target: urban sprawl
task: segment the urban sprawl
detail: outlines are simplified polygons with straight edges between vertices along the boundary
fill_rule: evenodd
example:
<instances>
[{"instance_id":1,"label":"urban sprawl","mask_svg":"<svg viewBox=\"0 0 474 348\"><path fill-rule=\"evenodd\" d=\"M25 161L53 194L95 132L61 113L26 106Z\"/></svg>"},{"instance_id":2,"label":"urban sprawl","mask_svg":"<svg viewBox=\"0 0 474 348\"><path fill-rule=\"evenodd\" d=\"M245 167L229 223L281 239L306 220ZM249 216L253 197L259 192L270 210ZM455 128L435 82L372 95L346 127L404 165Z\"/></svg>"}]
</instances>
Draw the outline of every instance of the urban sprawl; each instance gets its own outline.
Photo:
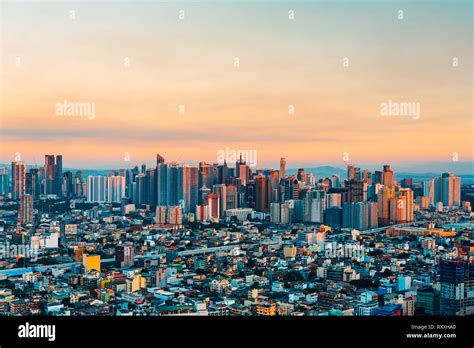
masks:
<instances>
[{"instance_id":1,"label":"urban sprawl","mask_svg":"<svg viewBox=\"0 0 474 348\"><path fill-rule=\"evenodd\" d=\"M185 165L167 161L157 154L156 165L113 170L107 175L84 175L82 171L63 171L62 155L46 155L44 167L29 166L19 160L0 170L0 315L112 316L131 315L164 315L227 316L237 315L280 316L373 316L474 315L474 256L471 204L474 198L472 185L461 185L461 178L451 173L442 173L428 180L396 179L389 164L373 172L348 165L346 178L335 175L319 178L316 173L287 170L285 158L281 158L279 170L253 168L241 156L233 163Z\"/></svg>"}]
</instances>

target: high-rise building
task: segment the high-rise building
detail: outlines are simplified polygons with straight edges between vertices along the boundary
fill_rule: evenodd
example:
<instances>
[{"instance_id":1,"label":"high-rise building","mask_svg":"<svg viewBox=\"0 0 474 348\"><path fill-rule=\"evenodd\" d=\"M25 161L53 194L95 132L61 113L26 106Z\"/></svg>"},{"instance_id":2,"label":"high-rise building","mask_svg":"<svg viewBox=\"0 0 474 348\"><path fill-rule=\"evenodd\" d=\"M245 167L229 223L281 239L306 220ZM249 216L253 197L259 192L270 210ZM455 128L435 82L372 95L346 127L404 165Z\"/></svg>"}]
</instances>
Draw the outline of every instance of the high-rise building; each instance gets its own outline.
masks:
<instances>
[{"instance_id":1,"label":"high-rise building","mask_svg":"<svg viewBox=\"0 0 474 348\"><path fill-rule=\"evenodd\" d=\"M108 188L107 201L113 203L120 203L125 194L125 177L121 176L109 176L108 179Z\"/></svg>"},{"instance_id":2,"label":"high-rise building","mask_svg":"<svg viewBox=\"0 0 474 348\"><path fill-rule=\"evenodd\" d=\"M34 199L38 199L40 194L39 180L38 169L34 169L32 168L26 173L25 180L25 192L32 195Z\"/></svg>"},{"instance_id":3,"label":"high-rise building","mask_svg":"<svg viewBox=\"0 0 474 348\"><path fill-rule=\"evenodd\" d=\"M160 163L161 164L165 163L165 161L164 157L160 156L162 155L157 154L156 157L156 161L157 167Z\"/></svg>"},{"instance_id":4,"label":"high-rise building","mask_svg":"<svg viewBox=\"0 0 474 348\"><path fill-rule=\"evenodd\" d=\"M355 167L351 164L350 163L347 167L347 179L348 181L357 179L356 178L356 172Z\"/></svg>"},{"instance_id":5,"label":"high-rise building","mask_svg":"<svg viewBox=\"0 0 474 348\"><path fill-rule=\"evenodd\" d=\"M102 203L107 201L107 176L88 176L87 185L87 201L94 203Z\"/></svg>"},{"instance_id":6,"label":"high-rise building","mask_svg":"<svg viewBox=\"0 0 474 348\"><path fill-rule=\"evenodd\" d=\"M19 161L15 162L12 162L12 199L19 199L25 194L26 188L26 166L24 162Z\"/></svg>"},{"instance_id":7,"label":"high-rise building","mask_svg":"<svg viewBox=\"0 0 474 348\"><path fill-rule=\"evenodd\" d=\"M435 201L434 198L434 180L432 179L428 180L423 182L423 196L428 197L428 202L430 206L434 206Z\"/></svg>"},{"instance_id":8,"label":"high-rise building","mask_svg":"<svg viewBox=\"0 0 474 348\"><path fill-rule=\"evenodd\" d=\"M207 206L208 206L209 216L210 219L215 218L219 218L220 216L220 204L219 195L215 194L208 194L206 198Z\"/></svg>"},{"instance_id":9,"label":"high-rise building","mask_svg":"<svg viewBox=\"0 0 474 348\"><path fill-rule=\"evenodd\" d=\"M256 204L255 208L257 211L264 212L269 212L270 208L269 195L269 190L267 186L267 181L264 175L260 174L255 177L255 198L256 198L255 202Z\"/></svg>"},{"instance_id":10,"label":"high-rise building","mask_svg":"<svg viewBox=\"0 0 474 348\"><path fill-rule=\"evenodd\" d=\"M444 207L448 207L450 209L462 206L461 205L461 200L460 196L461 186L461 181L460 177L455 176L451 173L444 173L439 177L435 178L435 202L442 202Z\"/></svg>"},{"instance_id":11,"label":"high-rise building","mask_svg":"<svg viewBox=\"0 0 474 348\"><path fill-rule=\"evenodd\" d=\"M387 186L391 186L394 185L394 176L393 172L390 167L390 165L385 165L383 166L382 179L382 184Z\"/></svg>"},{"instance_id":12,"label":"high-rise building","mask_svg":"<svg viewBox=\"0 0 474 348\"><path fill-rule=\"evenodd\" d=\"M408 188L401 188L399 191L399 196L404 197L406 197L406 222L410 222L414 221L414 203L413 205L414 199L414 193L412 189Z\"/></svg>"},{"instance_id":13,"label":"high-rise building","mask_svg":"<svg viewBox=\"0 0 474 348\"><path fill-rule=\"evenodd\" d=\"M168 223L172 225L182 225L182 208L179 206L170 206L168 210Z\"/></svg>"},{"instance_id":14,"label":"high-rise building","mask_svg":"<svg viewBox=\"0 0 474 348\"><path fill-rule=\"evenodd\" d=\"M245 186L247 185L247 182L250 178L250 170L248 166L244 160L242 158L242 154L240 154L240 158L239 159L236 163L236 172L235 174L237 178L241 179L242 185Z\"/></svg>"},{"instance_id":15,"label":"high-rise building","mask_svg":"<svg viewBox=\"0 0 474 348\"><path fill-rule=\"evenodd\" d=\"M378 204L378 212L379 226L387 226L390 222L390 200L395 197L395 190L393 187L383 186L378 192L377 200Z\"/></svg>"},{"instance_id":16,"label":"high-rise building","mask_svg":"<svg viewBox=\"0 0 474 348\"><path fill-rule=\"evenodd\" d=\"M173 162L168 164L168 176L167 183L168 187L167 190L168 194L167 199L167 206L174 206L182 204L183 196L183 167L178 165L178 164Z\"/></svg>"},{"instance_id":17,"label":"high-rise building","mask_svg":"<svg viewBox=\"0 0 474 348\"><path fill-rule=\"evenodd\" d=\"M199 186L198 188L199 180L199 171L197 167L191 167L184 165L183 168L183 197L184 205L183 210L185 214L190 212L195 213L196 205L198 204Z\"/></svg>"},{"instance_id":18,"label":"high-rise building","mask_svg":"<svg viewBox=\"0 0 474 348\"><path fill-rule=\"evenodd\" d=\"M199 165L199 188L201 188L205 186L210 189L211 189L214 183L213 180L213 171L212 166L208 164L205 162L200 162Z\"/></svg>"},{"instance_id":19,"label":"high-rise building","mask_svg":"<svg viewBox=\"0 0 474 348\"><path fill-rule=\"evenodd\" d=\"M62 169L62 155L57 155L55 158L55 155L45 155L44 174L44 188L43 192L46 194L54 194L62 197L62 176L63 178Z\"/></svg>"},{"instance_id":20,"label":"high-rise building","mask_svg":"<svg viewBox=\"0 0 474 348\"><path fill-rule=\"evenodd\" d=\"M227 188L225 184L218 184L213 186L213 193L217 194L219 196L220 208L219 207L220 213L220 217L223 217L227 208L226 206L227 202Z\"/></svg>"},{"instance_id":21,"label":"high-rise building","mask_svg":"<svg viewBox=\"0 0 474 348\"><path fill-rule=\"evenodd\" d=\"M286 159L282 157L281 159L280 157L280 164L279 179L280 181L284 179L285 179L286 175Z\"/></svg>"},{"instance_id":22,"label":"high-rise building","mask_svg":"<svg viewBox=\"0 0 474 348\"><path fill-rule=\"evenodd\" d=\"M470 315L474 314L474 263L463 260L449 260L440 262L440 287L441 285L440 296L441 299L440 308L441 315Z\"/></svg>"},{"instance_id":23,"label":"high-rise building","mask_svg":"<svg viewBox=\"0 0 474 348\"><path fill-rule=\"evenodd\" d=\"M0 168L0 196L7 196L9 192L9 183L8 168L6 167L2 168Z\"/></svg>"},{"instance_id":24,"label":"high-rise building","mask_svg":"<svg viewBox=\"0 0 474 348\"><path fill-rule=\"evenodd\" d=\"M62 184L62 196L66 197L68 198L73 196L74 194L74 182L72 172L68 171L67 171L63 173Z\"/></svg>"},{"instance_id":25,"label":"high-rise building","mask_svg":"<svg viewBox=\"0 0 474 348\"><path fill-rule=\"evenodd\" d=\"M226 188L226 209L235 209L239 207L238 202L238 196L237 187L234 185L228 185Z\"/></svg>"},{"instance_id":26,"label":"high-rise building","mask_svg":"<svg viewBox=\"0 0 474 348\"><path fill-rule=\"evenodd\" d=\"M165 163L158 163L156 168L157 188L157 205L167 205L168 201L168 165Z\"/></svg>"},{"instance_id":27,"label":"high-rise building","mask_svg":"<svg viewBox=\"0 0 474 348\"><path fill-rule=\"evenodd\" d=\"M167 207L165 206L157 206L156 208L155 223L159 225L162 225L166 224L167 218Z\"/></svg>"},{"instance_id":28,"label":"high-rise building","mask_svg":"<svg viewBox=\"0 0 474 348\"><path fill-rule=\"evenodd\" d=\"M29 194L24 194L20 199L20 218L21 224L26 224L33 223L34 219L33 195Z\"/></svg>"}]
</instances>

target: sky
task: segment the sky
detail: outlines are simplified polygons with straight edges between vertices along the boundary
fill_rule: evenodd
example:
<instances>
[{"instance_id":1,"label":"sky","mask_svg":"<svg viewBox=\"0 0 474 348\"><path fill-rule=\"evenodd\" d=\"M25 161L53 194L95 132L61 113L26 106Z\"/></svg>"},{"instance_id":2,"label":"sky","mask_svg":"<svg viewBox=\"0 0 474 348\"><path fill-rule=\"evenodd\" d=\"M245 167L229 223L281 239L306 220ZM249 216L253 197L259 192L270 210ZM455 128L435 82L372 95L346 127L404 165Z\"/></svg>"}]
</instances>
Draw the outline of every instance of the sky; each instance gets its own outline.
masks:
<instances>
[{"instance_id":1,"label":"sky","mask_svg":"<svg viewBox=\"0 0 474 348\"><path fill-rule=\"evenodd\" d=\"M152 163L157 152L169 161L217 163L217 152L224 149L257 151L259 166L276 165L282 156L288 163L342 165L346 163L418 163L460 161L473 161L473 30L471 1L258 1L103 1L1 2L0 164L20 158L28 163L43 163L45 154L63 154L65 167L105 168L130 166L144 162ZM418 115L381 115L381 104L409 102L419 107ZM56 108L65 102L94 104L95 115L61 115Z\"/></svg>"}]
</instances>

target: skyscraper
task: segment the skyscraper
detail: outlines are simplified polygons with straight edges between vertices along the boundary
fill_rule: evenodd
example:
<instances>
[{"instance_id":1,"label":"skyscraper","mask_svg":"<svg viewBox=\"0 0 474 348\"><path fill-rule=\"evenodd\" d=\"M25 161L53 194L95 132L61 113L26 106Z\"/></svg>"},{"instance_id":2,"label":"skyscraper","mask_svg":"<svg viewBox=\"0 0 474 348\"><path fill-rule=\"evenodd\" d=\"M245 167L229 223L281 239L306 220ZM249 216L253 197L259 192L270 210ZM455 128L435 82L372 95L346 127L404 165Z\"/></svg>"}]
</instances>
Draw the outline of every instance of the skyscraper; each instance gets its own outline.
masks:
<instances>
[{"instance_id":1,"label":"skyscraper","mask_svg":"<svg viewBox=\"0 0 474 348\"><path fill-rule=\"evenodd\" d=\"M279 177L280 181L286 177L286 159L282 157L281 159L280 157L280 166Z\"/></svg>"},{"instance_id":2,"label":"skyscraper","mask_svg":"<svg viewBox=\"0 0 474 348\"><path fill-rule=\"evenodd\" d=\"M440 296L441 300L440 307L441 315L470 315L474 314L474 296L472 295L474 292L474 264L466 260L449 260L440 262L440 283L441 287Z\"/></svg>"},{"instance_id":3,"label":"skyscraper","mask_svg":"<svg viewBox=\"0 0 474 348\"><path fill-rule=\"evenodd\" d=\"M213 186L213 193L217 194L219 196L220 212L220 217L223 217L226 209L228 208L226 207L227 201L227 192L226 188L227 188L225 184L219 184Z\"/></svg>"},{"instance_id":4,"label":"skyscraper","mask_svg":"<svg viewBox=\"0 0 474 348\"><path fill-rule=\"evenodd\" d=\"M191 167L184 165L183 168L183 192L184 210L183 208L184 213L190 212L195 213L196 207L198 203L198 199L199 189L198 185L199 179L199 172L197 167Z\"/></svg>"},{"instance_id":5,"label":"skyscraper","mask_svg":"<svg viewBox=\"0 0 474 348\"><path fill-rule=\"evenodd\" d=\"M390 200L395 197L395 189L387 186L383 186L378 192L377 198L378 206L378 212L379 226L385 226L389 224L390 220Z\"/></svg>"},{"instance_id":6,"label":"skyscraper","mask_svg":"<svg viewBox=\"0 0 474 348\"><path fill-rule=\"evenodd\" d=\"M28 194L24 194L20 199L20 218L21 224L26 224L33 223L34 219L33 203L33 199L32 195Z\"/></svg>"},{"instance_id":7,"label":"skyscraper","mask_svg":"<svg viewBox=\"0 0 474 348\"><path fill-rule=\"evenodd\" d=\"M87 202L100 203L106 202L107 198L106 192L107 192L107 176L88 176L87 185Z\"/></svg>"},{"instance_id":8,"label":"skyscraper","mask_svg":"<svg viewBox=\"0 0 474 348\"><path fill-rule=\"evenodd\" d=\"M212 166L208 164L205 162L200 162L199 165L199 188L201 188L205 186L211 190L214 183L213 180L213 173Z\"/></svg>"},{"instance_id":9,"label":"skyscraper","mask_svg":"<svg viewBox=\"0 0 474 348\"><path fill-rule=\"evenodd\" d=\"M428 180L423 182L423 196L428 197L428 202L430 206L433 206L435 202L434 197L434 180L432 179Z\"/></svg>"},{"instance_id":10,"label":"skyscraper","mask_svg":"<svg viewBox=\"0 0 474 348\"><path fill-rule=\"evenodd\" d=\"M390 167L390 165L385 165L383 166L382 179L382 184L388 186L392 186L394 183L393 177L394 178L393 172Z\"/></svg>"},{"instance_id":11,"label":"skyscraper","mask_svg":"<svg viewBox=\"0 0 474 348\"><path fill-rule=\"evenodd\" d=\"M108 179L108 184L107 201L113 203L120 203L125 194L125 177L121 176L109 176Z\"/></svg>"},{"instance_id":12,"label":"skyscraper","mask_svg":"<svg viewBox=\"0 0 474 348\"><path fill-rule=\"evenodd\" d=\"M20 199L23 194L25 194L26 188L26 166L24 162L19 161L15 162L12 162L12 199Z\"/></svg>"},{"instance_id":13,"label":"skyscraper","mask_svg":"<svg viewBox=\"0 0 474 348\"><path fill-rule=\"evenodd\" d=\"M440 195L438 202L439 201L443 202L443 205L451 209L456 207L460 207L461 205L460 193L461 189L461 179L449 172L441 174L441 178L435 181L435 185L437 184L441 187L435 188L435 193L437 190Z\"/></svg>"},{"instance_id":14,"label":"skyscraper","mask_svg":"<svg viewBox=\"0 0 474 348\"><path fill-rule=\"evenodd\" d=\"M1 196L5 196L7 195L9 191L8 187L9 185L8 168L6 167L0 169L0 194Z\"/></svg>"}]
</instances>

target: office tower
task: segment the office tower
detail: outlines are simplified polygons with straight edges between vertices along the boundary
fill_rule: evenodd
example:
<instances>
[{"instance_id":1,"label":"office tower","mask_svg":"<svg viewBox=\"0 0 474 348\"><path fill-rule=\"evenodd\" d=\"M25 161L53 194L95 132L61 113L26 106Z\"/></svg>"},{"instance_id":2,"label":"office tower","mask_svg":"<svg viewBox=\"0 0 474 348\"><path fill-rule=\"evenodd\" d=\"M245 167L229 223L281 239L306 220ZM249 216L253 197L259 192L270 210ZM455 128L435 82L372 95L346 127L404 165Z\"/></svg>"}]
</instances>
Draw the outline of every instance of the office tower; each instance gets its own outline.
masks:
<instances>
[{"instance_id":1,"label":"office tower","mask_svg":"<svg viewBox=\"0 0 474 348\"><path fill-rule=\"evenodd\" d=\"M146 185L145 192L145 201L147 205L148 203L151 207L155 207L157 204L157 169L155 168L150 168L146 170L145 187Z\"/></svg>"},{"instance_id":2,"label":"office tower","mask_svg":"<svg viewBox=\"0 0 474 348\"><path fill-rule=\"evenodd\" d=\"M155 221L157 225L162 225L166 224L167 218L167 207L165 206L157 206L156 209Z\"/></svg>"},{"instance_id":3,"label":"office tower","mask_svg":"<svg viewBox=\"0 0 474 348\"><path fill-rule=\"evenodd\" d=\"M147 181L146 174L140 173L135 178L134 188L133 199L134 204L138 205L139 206L147 204L147 190L146 192L147 184L146 186Z\"/></svg>"},{"instance_id":4,"label":"office tower","mask_svg":"<svg viewBox=\"0 0 474 348\"><path fill-rule=\"evenodd\" d=\"M220 217L223 217L227 208L226 206L227 202L227 192L226 188L227 188L225 184L219 184L213 186L213 193L218 195L219 196L220 208L219 207L220 213Z\"/></svg>"},{"instance_id":5,"label":"office tower","mask_svg":"<svg viewBox=\"0 0 474 348\"><path fill-rule=\"evenodd\" d=\"M179 206L170 206L168 210L168 223L172 225L182 225L182 208Z\"/></svg>"},{"instance_id":6,"label":"office tower","mask_svg":"<svg viewBox=\"0 0 474 348\"><path fill-rule=\"evenodd\" d=\"M416 303L416 312L422 315L427 315L436 316L440 315L440 293L434 287L430 287L417 288Z\"/></svg>"},{"instance_id":7,"label":"office tower","mask_svg":"<svg viewBox=\"0 0 474 348\"><path fill-rule=\"evenodd\" d=\"M23 194L25 194L26 186L26 166L24 162L16 161L18 162L12 162L12 199L20 199Z\"/></svg>"},{"instance_id":8,"label":"office tower","mask_svg":"<svg viewBox=\"0 0 474 348\"><path fill-rule=\"evenodd\" d=\"M167 183L168 187L167 190L168 194L167 205L170 206L174 206L182 204L183 194L183 168L176 163L168 163L168 176Z\"/></svg>"},{"instance_id":9,"label":"office tower","mask_svg":"<svg viewBox=\"0 0 474 348\"><path fill-rule=\"evenodd\" d=\"M183 194L184 208L183 210L185 214L190 212L195 213L196 207L198 203L199 187L198 185L199 181L199 170L197 167L183 166Z\"/></svg>"},{"instance_id":10,"label":"office tower","mask_svg":"<svg viewBox=\"0 0 474 348\"><path fill-rule=\"evenodd\" d=\"M286 159L282 157L281 159L280 157L280 164L279 179L280 181L284 179L285 179L286 175Z\"/></svg>"},{"instance_id":11,"label":"office tower","mask_svg":"<svg viewBox=\"0 0 474 348\"><path fill-rule=\"evenodd\" d=\"M297 177L300 182L304 184L306 183L306 175L304 169L305 168L299 168L297 173Z\"/></svg>"},{"instance_id":12,"label":"office tower","mask_svg":"<svg viewBox=\"0 0 474 348\"><path fill-rule=\"evenodd\" d=\"M63 178L62 159L62 155L57 155L56 158L56 162L54 166L54 191L53 193L55 194L59 197L61 197L63 192L62 189Z\"/></svg>"},{"instance_id":13,"label":"office tower","mask_svg":"<svg viewBox=\"0 0 474 348\"><path fill-rule=\"evenodd\" d=\"M228 172L228 167L226 162L224 159L224 163L222 165L218 165L217 176L217 184L226 184L228 179L229 179Z\"/></svg>"},{"instance_id":14,"label":"office tower","mask_svg":"<svg viewBox=\"0 0 474 348\"><path fill-rule=\"evenodd\" d=\"M358 230L365 230L377 227L379 225L375 222L378 220L377 204L373 202L360 202L354 203L346 202L343 206L343 228L354 228Z\"/></svg>"},{"instance_id":15,"label":"office tower","mask_svg":"<svg viewBox=\"0 0 474 348\"><path fill-rule=\"evenodd\" d=\"M141 171L140 172L141 174L145 174L146 172L146 164L142 164L141 167Z\"/></svg>"},{"instance_id":16,"label":"office tower","mask_svg":"<svg viewBox=\"0 0 474 348\"><path fill-rule=\"evenodd\" d=\"M219 218L220 216L220 202L219 195L210 193L212 194L207 194L206 200L208 208L209 213L209 217L210 219L215 218Z\"/></svg>"},{"instance_id":17,"label":"office tower","mask_svg":"<svg viewBox=\"0 0 474 348\"><path fill-rule=\"evenodd\" d=\"M339 207L331 207L324 210L324 224L331 227L332 228L342 228L343 209Z\"/></svg>"},{"instance_id":18,"label":"office tower","mask_svg":"<svg viewBox=\"0 0 474 348\"><path fill-rule=\"evenodd\" d=\"M242 185L245 186L247 185L247 182L250 178L250 170L246 163L242 158L242 154L240 154L240 158L239 159L236 163L236 174L235 174L237 178L241 179Z\"/></svg>"},{"instance_id":19,"label":"office tower","mask_svg":"<svg viewBox=\"0 0 474 348\"><path fill-rule=\"evenodd\" d=\"M435 202L434 197L434 180L432 179L428 180L423 182L423 196L428 197L428 202L430 206L433 206Z\"/></svg>"},{"instance_id":20,"label":"office tower","mask_svg":"<svg viewBox=\"0 0 474 348\"><path fill-rule=\"evenodd\" d=\"M299 193L299 186L298 179L294 176L293 176L286 178L284 181L284 193L285 191L284 198L285 200L298 199Z\"/></svg>"},{"instance_id":21,"label":"office tower","mask_svg":"<svg viewBox=\"0 0 474 348\"><path fill-rule=\"evenodd\" d=\"M74 194L74 184L72 172L68 171L67 171L63 173L62 184L62 196L65 197L69 198L73 196Z\"/></svg>"},{"instance_id":22,"label":"office tower","mask_svg":"<svg viewBox=\"0 0 474 348\"><path fill-rule=\"evenodd\" d=\"M409 188L401 188L398 193L400 197L406 197L406 222L410 222L414 221L414 207L413 203L414 199L414 195L413 191Z\"/></svg>"},{"instance_id":23,"label":"office tower","mask_svg":"<svg viewBox=\"0 0 474 348\"><path fill-rule=\"evenodd\" d=\"M334 174L333 176L332 174L331 181L331 187L334 188L339 188L341 187L340 178L338 175Z\"/></svg>"},{"instance_id":24,"label":"office tower","mask_svg":"<svg viewBox=\"0 0 474 348\"><path fill-rule=\"evenodd\" d=\"M108 197L107 201L111 203L120 203L122 199L125 195L125 177L121 176L109 176L108 179Z\"/></svg>"},{"instance_id":25,"label":"office tower","mask_svg":"<svg viewBox=\"0 0 474 348\"><path fill-rule=\"evenodd\" d=\"M356 172L355 167L351 164L350 163L347 167L347 179L348 181L356 179Z\"/></svg>"},{"instance_id":26,"label":"office tower","mask_svg":"<svg viewBox=\"0 0 474 348\"><path fill-rule=\"evenodd\" d=\"M45 155L44 175L44 194L54 194L62 197L62 155L53 156L55 155Z\"/></svg>"},{"instance_id":27,"label":"office tower","mask_svg":"<svg viewBox=\"0 0 474 348\"><path fill-rule=\"evenodd\" d=\"M26 224L33 223L34 219L33 196L30 194L25 194L21 196L20 201L20 218L21 224Z\"/></svg>"},{"instance_id":28,"label":"office tower","mask_svg":"<svg viewBox=\"0 0 474 348\"><path fill-rule=\"evenodd\" d=\"M380 171L375 171L372 177L372 184L382 184L382 172Z\"/></svg>"},{"instance_id":29,"label":"office tower","mask_svg":"<svg viewBox=\"0 0 474 348\"><path fill-rule=\"evenodd\" d=\"M317 223L323 223L324 219L324 211L327 207L325 205L326 201L323 195L323 198L316 198L312 199L311 203L310 214L310 222Z\"/></svg>"},{"instance_id":30,"label":"office tower","mask_svg":"<svg viewBox=\"0 0 474 348\"><path fill-rule=\"evenodd\" d=\"M156 157L156 164L157 166L161 164L165 163L165 161L164 157L160 156L162 155L157 154Z\"/></svg>"},{"instance_id":31,"label":"office tower","mask_svg":"<svg viewBox=\"0 0 474 348\"><path fill-rule=\"evenodd\" d=\"M310 173L306 175L306 184L312 187L314 187L316 182L316 178L314 174ZM332 184L330 181L330 186L331 188Z\"/></svg>"},{"instance_id":32,"label":"office tower","mask_svg":"<svg viewBox=\"0 0 474 348\"><path fill-rule=\"evenodd\" d=\"M53 155L45 155L44 174L44 191L43 189L44 194L53 194L54 192L54 187L55 167L55 156Z\"/></svg>"},{"instance_id":33,"label":"office tower","mask_svg":"<svg viewBox=\"0 0 474 348\"><path fill-rule=\"evenodd\" d=\"M33 199L38 199L40 194L39 180L38 169L31 169L26 173L25 178L25 192L28 194L32 195Z\"/></svg>"},{"instance_id":34,"label":"office tower","mask_svg":"<svg viewBox=\"0 0 474 348\"><path fill-rule=\"evenodd\" d=\"M269 212L270 207L269 196L269 190L267 186L267 181L265 177L266 176L260 174L260 175L256 176L255 179L255 208L257 211L264 212Z\"/></svg>"},{"instance_id":35,"label":"office tower","mask_svg":"<svg viewBox=\"0 0 474 348\"><path fill-rule=\"evenodd\" d=\"M212 166L208 164L205 162L200 162L199 165L199 188L201 188L204 186L207 188L212 189L213 184L212 170Z\"/></svg>"},{"instance_id":36,"label":"office tower","mask_svg":"<svg viewBox=\"0 0 474 348\"><path fill-rule=\"evenodd\" d=\"M198 191L198 203L200 202L205 203L208 195L212 192L211 189L204 186L205 187L201 187Z\"/></svg>"},{"instance_id":37,"label":"office tower","mask_svg":"<svg viewBox=\"0 0 474 348\"><path fill-rule=\"evenodd\" d=\"M379 226L387 226L390 222L390 200L395 197L395 190L393 187L383 186L378 192L378 196L377 200L378 206L378 212Z\"/></svg>"},{"instance_id":38,"label":"office tower","mask_svg":"<svg viewBox=\"0 0 474 348\"><path fill-rule=\"evenodd\" d=\"M279 190L280 187L279 182L279 175L278 171L274 170L273 170L269 173L268 178L269 199L270 204L271 203L275 202L279 202L279 195L280 197Z\"/></svg>"},{"instance_id":39,"label":"office tower","mask_svg":"<svg viewBox=\"0 0 474 348\"><path fill-rule=\"evenodd\" d=\"M157 192L157 205L167 205L168 201L168 165L165 163L159 163L156 168L156 174L157 182L156 186Z\"/></svg>"},{"instance_id":40,"label":"office tower","mask_svg":"<svg viewBox=\"0 0 474 348\"><path fill-rule=\"evenodd\" d=\"M346 186L348 189L348 196L349 202L362 202L367 200L367 183L357 179L353 179L353 180L346 181Z\"/></svg>"},{"instance_id":41,"label":"office tower","mask_svg":"<svg viewBox=\"0 0 474 348\"><path fill-rule=\"evenodd\" d=\"M107 177L103 176L88 176L87 181L87 201L93 203L101 203L106 202L107 198Z\"/></svg>"},{"instance_id":42,"label":"office tower","mask_svg":"<svg viewBox=\"0 0 474 348\"><path fill-rule=\"evenodd\" d=\"M228 185L226 188L226 209L235 209L239 207L238 204L238 196L237 187L234 185Z\"/></svg>"},{"instance_id":43,"label":"office tower","mask_svg":"<svg viewBox=\"0 0 474 348\"><path fill-rule=\"evenodd\" d=\"M77 197L85 197L87 194L87 185L85 179L84 179L82 171L77 171L74 180L74 195Z\"/></svg>"},{"instance_id":44,"label":"office tower","mask_svg":"<svg viewBox=\"0 0 474 348\"><path fill-rule=\"evenodd\" d=\"M394 178L393 172L390 167L390 165L385 165L383 166L382 179L382 184L388 186L392 186L394 183L393 177Z\"/></svg>"},{"instance_id":45,"label":"office tower","mask_svg":"<svg viewBox=\"0 0 474 348\"><path fill-rule=\"evenodd\" d=\"M270 204L270 219L273 224L280 224L281 218L280 219L281 210L280 203L276 203L276 202Z\"/></svg>"},{"instance_id":46,"label":"office tower","mask_svg":"<svg viewBox=\"0 0 474 348\"><path fill-rule=\"evenodd\" d=\"M247 186L243 187L245 188L245 207L253 209L256 209L256 198L257 200L256 193L256 184L255 180L250 180L248 181L247 182Z\"/></svg>"},{"instance_id":47,"label":"office tower","mask_svg":"<svg viewBox=\"0 0 474 348\"><path fill-rule=\"evenodd\" d=\"M375 202L365 202L368 206L368 229L374 229L379 227L378 222L378 204Z\"/></svg>"},{"instance_id":48,"label":"office tower","mask_svg":"<svg viewBox=\"0 0 474 348\"><path fill-rule=\"evenodd\" d=\"M1 196L5 196L8 195L9 189L8 190L9 185L8 168L6 167L2 168L0 168L0 194Z\"/></svg>"},{"instance_id":49,"label":"office tower","mask_svg":"<svg viewBox=\"0 0 474 348\"><path fill-rule=\"evenodd\" d=\"M390 199L390 224L395 224L406 223L407 221L407 197L405 196L397 196L399 197L394 197Z\"/></svg>"},{"instance_id":50,"label":"office tower","mask_svg":"<svg viewBox=\"0 0 474 348\"><path fill-rule=\"evenodd\" d=\"M401 187L404 188L412 188L413 184L413 179L411 178L405 178L401 180Z\"/></svg>"},{"instance_id":51,"label":"office tower","mask_svg":"<svg viewBox=\"0 0 474 348\"><path fill-rule=\"evenodd\" d=\"M474 263L470 262L467 260L448 260L440 262L440 283L441 287L440 294L441 301L440 306L441 315L470 315L474 314L474 296L472 295L474 292Z\"/></svg>"},{"instance_id":52,"label":"office tower","mask_svg":"<svg viewBox=\"0 0 474 348\"><path fill-rule=\"evenodd\" d=\"M455 176L451 173L443 173L443 174L435 179L435 202L442 202L444 206L450 209L461 206L460 191L461 186L461 182L460 177Z\"/></svg>"},{"instance_id":53,"label":"office tower","mask_svg":"<svg viewBox=\"0 0 474 348\"><path fill-rule=\"evenodd\" d=\"M287 202L280 204L281 209L280 214L280 223L286 225L284 224L288 224L292 223L292 210L291 203Z\"/></svg>"}]
</instances>

